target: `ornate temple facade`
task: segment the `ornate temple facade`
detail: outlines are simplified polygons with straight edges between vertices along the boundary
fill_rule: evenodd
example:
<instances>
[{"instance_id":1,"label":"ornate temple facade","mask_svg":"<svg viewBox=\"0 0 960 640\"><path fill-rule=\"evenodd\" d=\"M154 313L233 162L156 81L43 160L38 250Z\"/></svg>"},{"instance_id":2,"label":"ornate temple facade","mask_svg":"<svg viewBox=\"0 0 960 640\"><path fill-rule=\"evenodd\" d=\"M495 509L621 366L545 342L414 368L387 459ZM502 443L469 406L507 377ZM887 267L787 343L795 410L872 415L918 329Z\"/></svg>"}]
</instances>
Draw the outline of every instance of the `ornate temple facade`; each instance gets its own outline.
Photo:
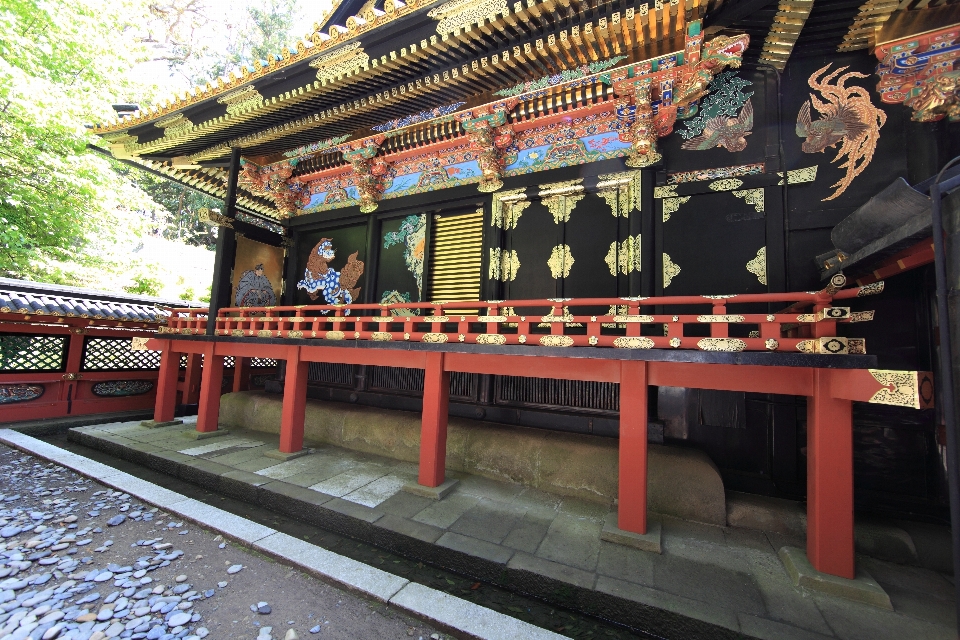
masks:
<instances>
[{"instance_id":1,"label":"ornate temple facade","mask_svg":"<svg viewBox=\"0 0 960 640\"><path fill-rule=\"evenodd\" d=\"M425 412L430 401L452 415L622 439L626 408L641 413L648 440L702 449L718 467L727 489L811 501L815 429L820 383L780 369L856 371L836 378L849 416L845 468L855 469L850 507L943 520L946 513L944 439L928 373L938 369L929 214L930 177L960 151L960 4L951 1L677 0L629 2L601 0L389 0L374 2L344 0L301 42L186 94L94 129L112 156L225 200L225 208L208 216L220 228L211 308L205 319L192 312L176 317L151 345L169 350L237 348L236 356L280 359L273 392ZM650 363L645 372L587 373L576 358L623 358ZM900 189L901 218L878 217L863 208L889 189ZM495 358L458 365L433 365L429 354L459 353ZM659 373L652 361L728 367L721 375L693 369ZM823 569L843 576L853 566L851 556L835 561L807 548ZM390 358L305 354L312 347L354 353L388 350ZM217 416L201 399L201 423ZM297 358L278 351L300 345Z\"/></svg>"}]
</instances>

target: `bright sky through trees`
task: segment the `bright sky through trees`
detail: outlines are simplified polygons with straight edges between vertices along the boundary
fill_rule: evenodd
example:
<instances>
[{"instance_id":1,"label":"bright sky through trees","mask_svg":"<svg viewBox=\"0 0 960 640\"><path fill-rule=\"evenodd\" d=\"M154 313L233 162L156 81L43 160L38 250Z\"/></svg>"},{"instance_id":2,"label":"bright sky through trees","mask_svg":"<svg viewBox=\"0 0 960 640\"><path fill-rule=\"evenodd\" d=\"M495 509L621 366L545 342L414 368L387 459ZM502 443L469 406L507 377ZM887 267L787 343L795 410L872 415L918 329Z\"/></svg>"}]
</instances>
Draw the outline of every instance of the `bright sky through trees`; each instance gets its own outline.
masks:
<instances>
[{"instance_id":1,"label":"bright sky through trees","mask_svg":"<svg viewBox=\"0 0 960 640\"><path fill-rule=\"evenodd\" d=\"M144 243L151 238L209 248L215 236L197 220L196 210L213 202L209 198L87 151L87 144L104 144L84 128L113 116L112 103L136 103L144 107L227 72L258 57L262 59L305 36L329 7L329 0L58 0L0 0L0 275L58 283L185 296L191 291L200 298L210 281L188 282L171 270L172 282L160 282L166 267L142 259ZM174 264L178 258L177 251L166 251Z\"/></svg>"}]
</instances>

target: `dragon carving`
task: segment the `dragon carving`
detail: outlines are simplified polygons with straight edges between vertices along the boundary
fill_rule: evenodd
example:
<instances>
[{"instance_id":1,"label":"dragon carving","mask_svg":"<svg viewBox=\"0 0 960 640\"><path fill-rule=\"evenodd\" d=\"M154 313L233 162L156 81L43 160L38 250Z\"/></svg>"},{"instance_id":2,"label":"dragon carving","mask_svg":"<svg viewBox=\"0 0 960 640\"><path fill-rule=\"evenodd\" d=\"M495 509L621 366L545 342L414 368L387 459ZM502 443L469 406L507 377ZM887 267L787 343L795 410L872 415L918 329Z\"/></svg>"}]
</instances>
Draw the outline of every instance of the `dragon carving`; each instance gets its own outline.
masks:
<instances>
[{"instance_id":1,"label":"dragon carving","mask_svg":"<svg viewBox=\"0 0 960 640\"><path fill-rule=\"evenodd\" d=\"M311 251L305 269L304 278L298 282L297 287L306 291L311 300L317 300L322 294L327 304L350 304L358 300L360 289L356 285L364 270L364 262L357 260L358 252L351 253L344 266L339 273L328 265L336 256L331 240L323 237Z\"/></svg>"},{"instance_id":2,"label":"dragon carving","mask_svg":"<svg viewBox=\"0 0 960 640\"><path fill-rule=\"evenodd\" d=\"M846 159L839 167L845 170L845 176L832 186L837 190L823 201L835 199L849 187L855 177L861 174L872 160L879 138L879 131L886 121L886 114L871 103L868 89L858 86L845 86L851 78L867 78L863 73L851 72L839 75L849 67L844 66L828 73L829 63L812 74L808 80L809 86L822 95L825 101L818 98L815 93L811 93L809 101L804 103L799 112L796 130L798 136L805 139L801 146L803 153L820 153L831 147L839 146L834 162ZM815 121L811 119L811 103L821 117Z\"/></svg>"},{"instance_id":3,"label":"dragon carving","mask_svg":"<svg viewBox=\"0 0 960 640\"><path fill-rule=\"evenodd\" d=\"M728 67L736 68L740 66L743 53L749 44L749 36L745 34L731 37L720 36L704 44L698 28L687 34L685 47L688 63L658 71L644 68L641 64L633 65L631 73L626 66L610 73L615 94L621 98L617 104L618 118L623 120L620 139L632 145L625 163L631 167L648 167L660 161L662 156L657 149L657 139L671 134L680 109L686 109L709 93L708 86L715 76ZM667 87L672 87L672 93L667 93Z\"/></svg>"}]
</instances>

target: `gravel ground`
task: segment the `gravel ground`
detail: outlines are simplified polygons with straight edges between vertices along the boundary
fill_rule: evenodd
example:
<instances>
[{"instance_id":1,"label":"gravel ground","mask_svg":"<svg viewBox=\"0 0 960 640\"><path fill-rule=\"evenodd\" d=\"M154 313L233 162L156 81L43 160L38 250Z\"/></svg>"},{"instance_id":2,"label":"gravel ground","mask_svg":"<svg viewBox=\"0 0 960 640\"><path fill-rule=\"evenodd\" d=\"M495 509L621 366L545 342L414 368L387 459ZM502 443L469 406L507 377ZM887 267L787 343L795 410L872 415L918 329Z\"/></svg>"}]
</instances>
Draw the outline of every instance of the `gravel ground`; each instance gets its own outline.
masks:
<instances>
[{"instance_id":1,"label":"gravel ground","mask_svg":"<svg viewBox=\"0 0 960 640\"><path fill-rule=\"evenodd\" d=\"M107 638L189 639L286 640L316 638L416 638L420 640L446 637L436 630L381 603L368 601L228 542L217 536L63 468L0 445L0 640L100 640Z\"/></svg>"}]
</instances>

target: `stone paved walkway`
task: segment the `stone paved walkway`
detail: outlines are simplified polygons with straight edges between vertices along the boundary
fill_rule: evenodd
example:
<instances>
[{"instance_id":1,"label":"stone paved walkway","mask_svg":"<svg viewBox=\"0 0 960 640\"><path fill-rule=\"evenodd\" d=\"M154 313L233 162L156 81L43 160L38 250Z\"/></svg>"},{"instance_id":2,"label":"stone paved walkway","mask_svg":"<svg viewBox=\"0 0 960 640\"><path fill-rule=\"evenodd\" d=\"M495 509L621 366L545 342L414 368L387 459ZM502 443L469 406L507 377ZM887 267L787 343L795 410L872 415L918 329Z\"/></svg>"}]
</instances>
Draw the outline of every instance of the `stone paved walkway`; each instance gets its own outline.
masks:
<instances>
[{"instance_id":1,"label":"stone paved walkway","mask_svg":"<svg viewBox=\"0 0 960 640\"><path fill-rule=\"evenodd\" d=\"M426 638L441 634L436 628L391 609L326 584L301 572L255 555L229 541L146 504L128 494L104 486L64 468L0 445L0 637L4 640L103 640L107 638L208 640L263 640L291 638ZM267 605L255 613L249 608L259 602Z\"/></svg>"},{"instance_id":2,"label":"stone paved walkway","mask_svg":"<svg viewBox=\"0 0 960 640\"><path fill-rule=\"evenodd\" d=\"M183 435L194 427L189 422L182 426L148 430L137 423L118 423L79 428L83 442L104 448L124 448L252 485L287 497L306 489L311 503L434 547L439 558L448 549L494 567L543 578L551 584L569 585L577 594L592 594L621 603L633 603L642 619L652 607L757 638L830 638L874 640L882 638L956 638L951 579L932 571L861 557L858 569L869 573L889 594L895 610L890 611L799 589L792 584L776 552L784 545L804 547L804 540L746 529L710 526L661 517L663 554L646 552L600 540L600 532L611 514L607 506L474 476L450 474L460 480L453 492L439 502L400 491L403 484L416 478L416 465L324 445L313 446L313 454L284 462L263 455L277 446L277 435L238 430L210 440L191 441Z\"/></svg>"}]
</instances>

